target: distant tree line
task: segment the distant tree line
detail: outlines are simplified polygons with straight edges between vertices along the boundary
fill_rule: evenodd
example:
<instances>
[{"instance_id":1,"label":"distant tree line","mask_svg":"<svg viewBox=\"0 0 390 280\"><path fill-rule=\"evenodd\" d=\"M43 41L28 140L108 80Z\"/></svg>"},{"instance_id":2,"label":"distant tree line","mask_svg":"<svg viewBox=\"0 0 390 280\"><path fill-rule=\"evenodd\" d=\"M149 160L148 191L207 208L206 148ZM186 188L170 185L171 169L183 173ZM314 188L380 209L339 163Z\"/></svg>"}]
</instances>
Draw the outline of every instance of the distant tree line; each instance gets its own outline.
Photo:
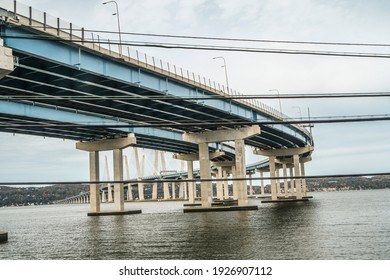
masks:
<instances>
[{"instance_id":1,"label":"distant tree line","mask_svg":"<svg viewBox=\"0 0 390 280\"><path fill-rule=\"evenodd\" d=\"M39 187L14 187L0 186L0 207L7 206L16 206L39 205L50 204L58 200L77 195L83 192L89 191L89 187L81 185L53 185L55 186Z\"/></svg>"},{"instance_id":2,"label":"distant tree line","mask_svg":"<svg viewBox=\"0 0 390 280\"><path fill-rule=\"evenodd\" d=\"M9 206L17 206L38 205L51 204L56 201L81 194L89 191L89 186L85 185L52 185L54 186L40 187L16 187L0 186L0 207ZM307 181L307 186L309 191L331 191L354 190L381 189L390 188L390 176L377 176L369 178L365 177L333 178L309 179ZM145 185L145 198L149 200L152 196L152 185ZM253 181L253 188L256 195L260 193L259 181ZM134 199L138 199L138 192L136 187L133 187L132 190ZM158 189L159 191L158 196L159 198L163 197L163 189L160 185ZM179 197L179 187L175 186L175 197ZM264 189L268 194L270 191L270 187L268 184ZM216 185L213 183L213 192L216 196ZM200 195L200 186L198 183L197 188L197 194ZM231 184L229 187L230 192L233 190ZM283 189L283 182L281 186Z\"/></svg>"}]
</instances>

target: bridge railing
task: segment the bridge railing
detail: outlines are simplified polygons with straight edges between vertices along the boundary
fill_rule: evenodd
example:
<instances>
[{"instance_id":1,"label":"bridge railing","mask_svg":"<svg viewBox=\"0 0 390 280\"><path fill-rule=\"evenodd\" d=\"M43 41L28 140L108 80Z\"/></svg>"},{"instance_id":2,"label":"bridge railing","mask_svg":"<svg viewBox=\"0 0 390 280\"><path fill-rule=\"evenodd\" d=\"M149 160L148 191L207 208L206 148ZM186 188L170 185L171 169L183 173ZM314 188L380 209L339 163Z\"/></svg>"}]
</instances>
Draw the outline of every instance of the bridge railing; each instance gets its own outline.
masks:
<instances>
[{"instance_id":1,"label":"bridge railing","mask_svg":"<svg viewBox=\"0 0 390 280\"><path fill-rule=\"evenodd\" d=\"M111 56L150 70L166 75L175 79L189 83L218 95L225 96L243 96L243 94L209 79L183 68L162 60L130 48L130 47L122 45L116 40L102 38L99 34L74 25L71 23L52 16L44 12L35 9L30 6L25 5L14 0L0 0L0 8L4 9L8 17L18 20L22 25L27 25L58 37L62 40L68 40ZM234 101L255 109L282 121L290 118L290 117L267 105L261 102L257 99L237 99ZM310 137L309 132L301 125L293 125L291 125Z\"/></svg>"}]
</instances>

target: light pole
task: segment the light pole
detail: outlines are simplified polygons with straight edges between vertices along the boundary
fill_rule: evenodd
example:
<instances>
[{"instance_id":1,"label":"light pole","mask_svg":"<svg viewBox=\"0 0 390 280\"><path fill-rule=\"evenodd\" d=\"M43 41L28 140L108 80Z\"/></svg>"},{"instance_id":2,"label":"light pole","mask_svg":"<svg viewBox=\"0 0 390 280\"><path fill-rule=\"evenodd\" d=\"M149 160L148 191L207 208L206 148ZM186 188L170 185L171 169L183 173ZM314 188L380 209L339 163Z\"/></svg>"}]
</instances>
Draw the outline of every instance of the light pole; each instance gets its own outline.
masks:
<instances>
[{"instance_id":1,"label":"light pole","mask_svg":"<svg viewBox=\"0 0 390 280\"><path fill-rule=\"evenodd\" d=\"M215 57L212 59L223 59L224 65L220 67L224 67L225 71L226 83L227 89L228 95L229 93L228 75L227 72L226 62L225 58L221 56L222 57Z\"/></svg>"},{"instance_id":2,"label":"light pole","mask_svg":"<svg viewBox=\"0 0 390 280\"><path fill-rule=\"evenodd\" d=\"M268 91L276 91L278 95L279 102L280 112L282 114L282 118L283 118L282 107L281 103L280 94L278 90L276 89L271 89Z\"/></svg>"},{"instance_id":3,"label":"light pole","mask_svg":"<svg viewBox=\"0 0 390 280\"><path fill-rule=\"evenodd\" d=\"M105 5L109 3L114 3L116 6L116 13L112 14L115 15L117 15L118 28L119 38L119 53L121 57L122 55L122 41L121 34L120 21L119 10L118 5L116 1L112 0L113 1L108 1L101 4Z\"/></svg>"}]
</instances>

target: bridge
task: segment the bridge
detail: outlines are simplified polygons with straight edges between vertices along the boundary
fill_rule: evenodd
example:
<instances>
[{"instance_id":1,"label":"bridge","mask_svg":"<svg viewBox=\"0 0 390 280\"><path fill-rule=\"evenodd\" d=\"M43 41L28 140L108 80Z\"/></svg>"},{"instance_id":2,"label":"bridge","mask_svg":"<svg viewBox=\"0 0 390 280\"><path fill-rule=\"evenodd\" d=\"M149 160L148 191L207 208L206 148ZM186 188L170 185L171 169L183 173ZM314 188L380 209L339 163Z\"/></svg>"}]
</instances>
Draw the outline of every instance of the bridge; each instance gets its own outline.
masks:
<instances>
[{"instance_id":1,"label":"bridge","mask_svg":"<svg viewBox=\"0 0 390 280\"><path fill-rule=\"evenodd\" d=\"M233 190L239 206L247 206L245 145L253 148L255 154L268 158L267 170L273 178L282 170L285 178L290 167L290 177L304 175L304 163L310 160L314 145L312 135L301 126L285 122L286 116L256 100L235 99L239 93L175 66L128 49L128 55L124 55L123 46L118 46L122 51L115 51L97 36L60 19L11 0L1 0L0 7L1 46L0 52L0 131L75 140L77 149L88 152L90 167L90 213L100 213L100 196L99 151L113 151L114 169L114 194L115 208L118 213L124 212L123 149L131 146L175 153L174 158L187 162L189 180L193 179L193 161L199 161L201 185L201 204L204 209L210 208L212 203L211 182L212 175L211 165L216 168L217 178L225 178L231 172L236 179ZM300 179L291 180L289 192L285 179L286 195L301 200L306 191ZM272 179L271 184L272 200L277 201L281 191L279 179ZM188 189L190 203L194 201L194 183L190 181ZM266 124L277 120L278 124Z\"/></svg>"}]
</instances>

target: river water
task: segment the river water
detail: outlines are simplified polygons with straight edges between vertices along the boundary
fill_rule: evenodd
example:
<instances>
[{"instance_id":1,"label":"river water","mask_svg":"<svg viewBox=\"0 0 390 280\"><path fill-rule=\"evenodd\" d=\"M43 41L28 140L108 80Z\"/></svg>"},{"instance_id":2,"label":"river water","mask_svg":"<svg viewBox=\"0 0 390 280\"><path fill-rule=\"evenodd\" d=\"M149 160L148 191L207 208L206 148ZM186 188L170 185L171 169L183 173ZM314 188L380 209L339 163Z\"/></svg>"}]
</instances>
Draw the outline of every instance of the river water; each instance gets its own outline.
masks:
<instances>
[{"instance_id":1,"label":"river water","mask_svg":"<svg viewBox=\"0 0 390 280\"><path fill-rule=\"evenodd\" d=\"M283 204L261 204L259 199L250 200L250 204L259 204L259 211L236 212L182 213L183 202L148 202L126 203L126 209L142 209L142 214L126 216L87 217L89 205L60 205L0 208L0 231L8 231L9 241L0 245L0 259L70 259L74 260L103 259L142 259L188 259L192 260L217 259L312 259L390 259L390 190L373 190L371 191L358 191L311 193L314 197L309 203ZM103 205L105 211L113 205Z\"/></svg>"}]
</instances>

